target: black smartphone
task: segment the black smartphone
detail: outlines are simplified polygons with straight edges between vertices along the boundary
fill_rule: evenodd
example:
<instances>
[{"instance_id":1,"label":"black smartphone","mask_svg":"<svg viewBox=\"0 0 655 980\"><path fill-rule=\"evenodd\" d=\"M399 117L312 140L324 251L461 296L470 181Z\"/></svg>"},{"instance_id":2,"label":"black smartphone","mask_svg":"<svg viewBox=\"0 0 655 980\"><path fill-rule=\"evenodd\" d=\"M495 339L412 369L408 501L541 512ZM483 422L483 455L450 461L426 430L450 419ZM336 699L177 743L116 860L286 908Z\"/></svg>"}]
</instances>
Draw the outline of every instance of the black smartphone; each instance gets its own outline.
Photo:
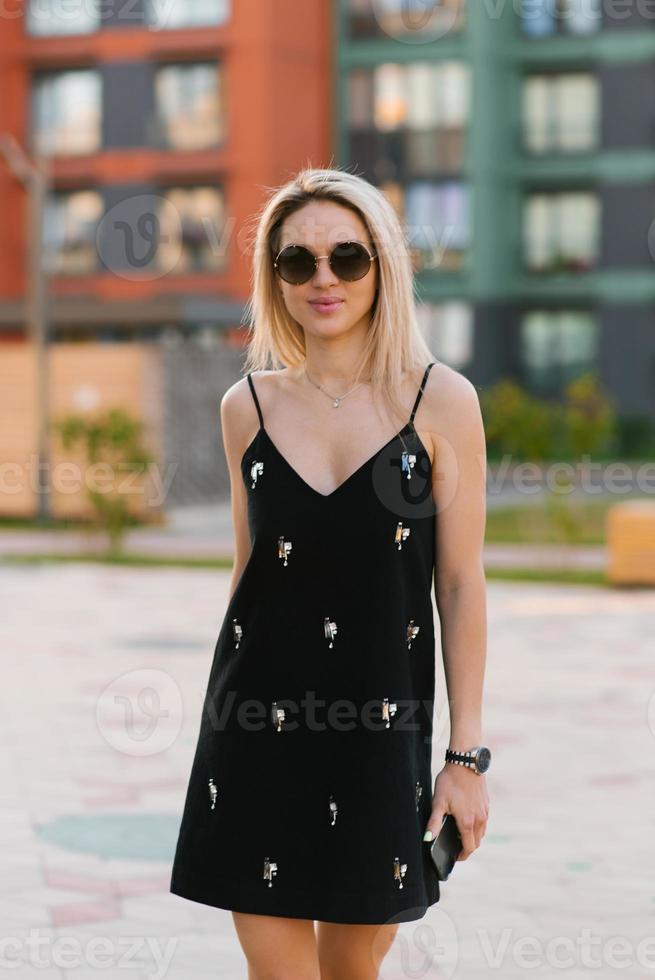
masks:
<instances>
[{"instance_id":1,"label":"black smartphone","mask_svg":"<svg viewBox=\"0 0 655 980\"><path fill-rule=\"evenodd\" d=\"M440 881L447 880L462 849L462 842L454 816L450 814L445 814L441 828L437 836L430 846L430 855Z\"/></svg>"}]
</instances>

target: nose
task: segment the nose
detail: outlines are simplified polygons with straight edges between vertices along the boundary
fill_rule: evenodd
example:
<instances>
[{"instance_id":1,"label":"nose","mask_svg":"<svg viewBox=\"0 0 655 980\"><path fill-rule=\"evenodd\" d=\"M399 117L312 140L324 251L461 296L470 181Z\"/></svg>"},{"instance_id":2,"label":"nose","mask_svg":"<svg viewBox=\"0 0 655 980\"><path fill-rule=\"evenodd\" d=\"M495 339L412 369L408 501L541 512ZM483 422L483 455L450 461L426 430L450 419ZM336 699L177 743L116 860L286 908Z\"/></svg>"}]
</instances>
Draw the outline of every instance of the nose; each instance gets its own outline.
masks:
<instances>
[{"instance_id":1,"label":"nose","mask_svg":"<svg viewBox=\"0 0 655 980\"><path fill-rule=\"evenodd\" d=\"M317 268L312 278L312 284L316 286L331 284L339 281L335 275L330 265L328 255L316 256L317 264Z\"/></svg>"}]
</instances>

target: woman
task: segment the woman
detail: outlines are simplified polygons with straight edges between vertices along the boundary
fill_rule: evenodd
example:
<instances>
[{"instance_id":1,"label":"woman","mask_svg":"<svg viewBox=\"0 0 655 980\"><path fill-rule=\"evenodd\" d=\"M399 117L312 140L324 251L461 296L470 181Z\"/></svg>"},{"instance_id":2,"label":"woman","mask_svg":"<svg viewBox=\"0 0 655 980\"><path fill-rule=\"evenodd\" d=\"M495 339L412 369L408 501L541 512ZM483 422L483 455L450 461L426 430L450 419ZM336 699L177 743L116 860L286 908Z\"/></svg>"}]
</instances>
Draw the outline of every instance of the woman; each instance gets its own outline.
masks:
<instances>
[{"instance_id":1,"label":"woman","mask_svg":"<svg viewBox=\"0 0 655 980\"><path fill-rule=\"evenodd\" d=\"M451 721L450 749L463 753L479 746L486 633L484 573L481 558L485 519L485 441L476 390L465 377L434 360L416 324L410 256L396 213L380 191L348 171L309 169L272 193L257 219L247 376L228 389L220 404L223 436L231 479L236 551L228 608L217 640L173 868L171 892L231 911L252 980L374 979L400 922L418 919L441 897L429 846L446 813L454 814L462 839L461 861L480 845L489 815L485 776L473 768L447 761L432 784L431 761L435 642L431 588L433 581L440 620Z\"/></svg>"}]
</instances>

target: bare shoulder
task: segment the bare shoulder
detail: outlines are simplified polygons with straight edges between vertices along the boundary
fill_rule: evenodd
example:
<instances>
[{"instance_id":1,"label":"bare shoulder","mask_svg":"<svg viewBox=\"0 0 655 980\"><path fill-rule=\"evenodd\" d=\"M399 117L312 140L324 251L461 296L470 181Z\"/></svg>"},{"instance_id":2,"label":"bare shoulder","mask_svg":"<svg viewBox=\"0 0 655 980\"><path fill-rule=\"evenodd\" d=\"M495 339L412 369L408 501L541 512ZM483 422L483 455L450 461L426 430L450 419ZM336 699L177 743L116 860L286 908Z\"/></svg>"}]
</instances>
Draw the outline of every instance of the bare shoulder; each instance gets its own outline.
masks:
<instances>
[{"instance_id":1,"label":"bare shoulder","mask_svg":"<svg viewBox=\"0 0 655 980\"><path fill-rule=\"evenodd\" d=\"M220 412L221 422L224 433L229 432L230 437L237 432L240 427L247 428L250 419L251 409L253 417L256 418L256 411L253 399L249 389L248 377L243 377L231 385L224 393L220 402Z\"/></svg>"},{"instance_id":2,"label":"bare shoulder","mask_svg":"<svg viewBox=\"0 0 655 980\"><path fill-rule=\"evenodd\" d=\"M478 451L484 444L484 429L478 392L474 384L460 372L441 362L436 362L430 371L423 394L422 419L422 427L430 432L435 453L439 451L442 440L447 440L452 446L456 443L462 447Z\"/></svg>"},{"instance_id":3,"label":"bare shoulder","mask_svg":"<svg viewBox=\"0 0 655 980\"><path fill-rule=\"evenodd\" d=\"M224 441L228 452L231 445L243 450L255 433L259 425L259 418L247 376L244 376L230 386L223 394L220 404L220 415ZM263 414L266 415L266 403L271 394L271 387L278 383L276 376L282 372L272 370L252 371L253 386Z\"/></svg>"},{"instance_id":4,"label":"bare shoulder","mask_svg":"<svg viewBox=\"0 0 655 980\"><path fill-rule=\"evenodd\" d=\"M223 394L220 403L220 418L224 444L228 457L234 449L235 453L243 450L259 425L259 421L255 404L246 375L232 384ZM253 375L253 382L258 377L257 371Z\"/></svg>"},{"instance_id":5,"label":"bare shoulder","mask_svg":"<svg viewBox=\"0 0 655 980\"><path fill-rule=\"evenodd\" d=\"M435 409L441 408L459 411L463 410L475 413L479 408L479 401L477 389L470 380L457 370L441 362L435 362L429 373L424 392L424 396L427 405Z\"/></svg>"}]
</instances>

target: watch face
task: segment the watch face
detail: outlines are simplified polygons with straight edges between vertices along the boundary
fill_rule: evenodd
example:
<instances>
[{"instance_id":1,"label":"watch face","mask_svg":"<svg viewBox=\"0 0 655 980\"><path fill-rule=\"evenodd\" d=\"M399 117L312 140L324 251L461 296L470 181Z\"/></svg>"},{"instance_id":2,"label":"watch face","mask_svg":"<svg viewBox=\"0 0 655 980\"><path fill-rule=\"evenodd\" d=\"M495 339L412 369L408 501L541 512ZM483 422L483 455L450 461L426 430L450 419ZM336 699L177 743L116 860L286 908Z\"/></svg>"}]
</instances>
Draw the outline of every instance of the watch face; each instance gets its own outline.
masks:
<instances>
[{"instance_id":1,"label":"watch face","mask_svg":"<svg viewBox=\"0 0 655 980\"><path fill-rule=\"evenodd\" d=\"M479 772L484 773L489 769L491 758L490 750L486 747L482 747L477 756L476 764Z\"/></svg>"}]
</instances>

